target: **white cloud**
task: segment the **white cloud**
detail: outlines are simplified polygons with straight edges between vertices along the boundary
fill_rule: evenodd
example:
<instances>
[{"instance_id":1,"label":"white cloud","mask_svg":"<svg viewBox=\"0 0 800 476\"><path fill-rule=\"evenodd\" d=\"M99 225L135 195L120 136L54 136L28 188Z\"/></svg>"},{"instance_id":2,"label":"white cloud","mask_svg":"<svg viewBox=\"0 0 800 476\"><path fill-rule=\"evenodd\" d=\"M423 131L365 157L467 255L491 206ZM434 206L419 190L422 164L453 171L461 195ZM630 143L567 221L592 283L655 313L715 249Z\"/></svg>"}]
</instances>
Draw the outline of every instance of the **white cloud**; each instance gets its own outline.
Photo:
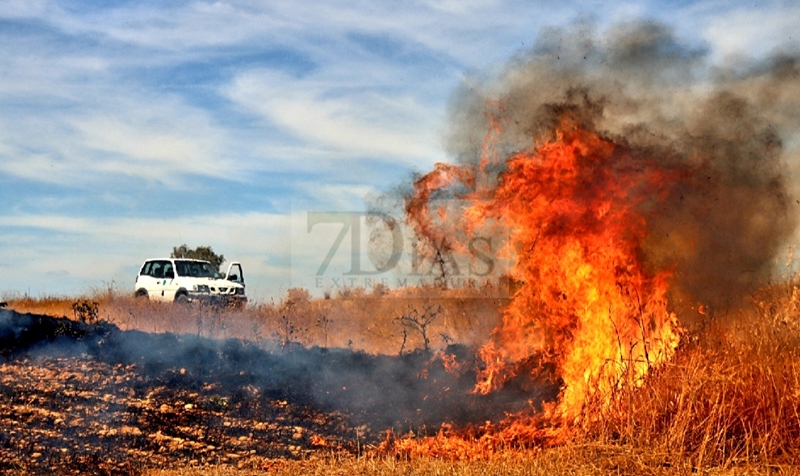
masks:
<instances>
[{"instance_id":1,"label":"white cloud","mask_svg":"<svg viewBox=\"0 0 800 476\"><path fill-rule=\"evenodd\" d=\"M219 2L191 1L168 4L145 2L134 2L119 6L92 5L82 14L73 14L57 7L38 12L41 19L68 34L76 36L100 36L110 40L131 45L165 51L176 51L213 46L235 45L255 38L279 40L279 31L291 28L292 24L287 19L273 13L273 7L266 5L251 7L233 2Z\"/></svg>"},{"instance_id":2,"label":"white cloud","mask_svg":"<svg viewBox=\"0 0 800 476\"><path fill-rule=\"evenodd\" d=\"M437 111L409 96L385 94L369 91L351 92L345 95L336 93L337 85L318 79L300 79L263 70L244 73L238 76L227 91L228 96L241 107L256 113L303 141L339 155L354 157L372 157L378 160L400 161L409 164L428 164L442 155L438 134L443 111ZM357 84L352 89L359 89Z\"/></svg>"},{"instance_id":3,"label":"white cloud","mask_svg":"<svg viewBox=\"0 0 800 476\"><path fill-rule=\"evenodd\" d=\"M99 160L98 169L135 175L140 175L163 181L170 181L169 177L184 173L226 177L233 169L233 164L222 155L221 144L225 143L224 132L218 130L203 117L204 113L186 106L137 108L134 104L124 109L128 112L122 117L110 116L104 112L99 112L88 117L70 118L70 122L76 132L83 147L97 155ZM122 160L110 160L103 156L122 157Z\"/></svg>"},{"instance_id":4,"label":"white cloud","mask_svg":"<svg viewBox=\"0 0 800 476\"><path fill-rule=\"evenodd\" d=\"M492 7L496 9L502 9L502 2L498 0L428 0L419 2L418 3L426 5L434 9L451 14L462 14L479 8Z\"/></svg>"},{"instance_id":5,"label":"white cloud","mask_svg":"<svg viewBox=\"0 0 800 476\"><path fill-rule=\"evenodd\" d=\"M111 96L101 91L97 94L86 93L79 108L53 111L46 105L39 103L17 110L13 116L0 117L0 171L27 179L74 186L93 185L107 180L108 175L141 177L148 180L179 186L188 174L230 179L241 177L243 164L227 156L229 140L224 130L213 123L206 112L173 97L156 97L125 92Z\"/></svg>"},{"instance_id":6,"label":"white cloud","mask_svg":"<svg viewBox=\"0 0 800 476\"><path fill-rule=\"evenodd\" d=\"M181 237L202 242L224 241L242 249L251 251L262 246L254 244L254 238L261 236L277 240L275 233L287 219L281 215L251 212L199 215L170 218L91 218L56 215L7 215L0 218L2 228L21 228L42 230L51 233L82 235L99 242L106 242L112 244L118 241L148 243L155 247L157 242L173 242Z\"/></svg>"},{"instance_id":7,"label":"white cloud","mask_svg":"<svg viewBox=\"0 0 800 476\"><path fill-rule=\"evenodd\" d=\"M797 47L800 43L800 33L797 28L800 23L800 6L794 5L790 6L767 3L747 7L741 7L707 16L708 22L702 31L705 38L711 45L715 56L723 60L731 58L761 56L787 44Z\"/></svg>"},{"instance_id":8,"label":"white cloud","mask_svg":"<svg viewBox=\"0 0 800 476\"><path fill-rule=\"evenodd\" d=\"M43 0L6 0L0 4L0 18L24 18L40 16L46 12L50 2Z\"/></svg>"},{"instance_id":9,"label":"white cloud","mask_svg":"<svg viewBox=\"0 0 800 476\"><path fill-rule=\"evenodd\" d=\"M138 2L110 8L95 7L77 15L53 2L46 7L25 9L25 16L33 16L71 36L99 37L122 44L164 52L176 52L191 54L207 48L232 46L250 47L268 44L304 51L322 62L341 51L348 34L355 32L375 33L384 37L420 45L429 49L429 54L450 57L471 67L483 67L489 56L496 54L499 60L520 47L516 39L521 33L527 39L532 39L538 26L566 21L575 16L575 11L562 5L554 6L493 0L454 1L442 0L398 2L364 2L356 0L332 3L318 0L304 2L253 2L243 1L215 2L193 1L167 5ZM617 10L604 5L603 12Z\"/></svg>"},{"instance_id":10,"label":"white cloud","mask_svg":"<svg viewBox=\"0 0 800 476\"><path fill-rule=\"evenodd\" d=\"M38 154L21 154L6 147L4 151L0 151L1 155L8 155L14 157L0 161L0 171L21 178L49 183L60 183L69 182L74 170L74 165L63 161L55 160L46 155Z\"/></svg>"},{"instance_id":11,"label":"white cloud","mask_svg":"<svg viewBox=\"0 0 800 476\"><path fill-rule=\"evenodd\" d=\"M300 183L299 189L303 200L294 200L292 204L293 210L307 210L320 211L327 210L360 211L365 210L365 200L380 194L380 190L370 185L311 183Z\"/></svg>"}]
</instances>

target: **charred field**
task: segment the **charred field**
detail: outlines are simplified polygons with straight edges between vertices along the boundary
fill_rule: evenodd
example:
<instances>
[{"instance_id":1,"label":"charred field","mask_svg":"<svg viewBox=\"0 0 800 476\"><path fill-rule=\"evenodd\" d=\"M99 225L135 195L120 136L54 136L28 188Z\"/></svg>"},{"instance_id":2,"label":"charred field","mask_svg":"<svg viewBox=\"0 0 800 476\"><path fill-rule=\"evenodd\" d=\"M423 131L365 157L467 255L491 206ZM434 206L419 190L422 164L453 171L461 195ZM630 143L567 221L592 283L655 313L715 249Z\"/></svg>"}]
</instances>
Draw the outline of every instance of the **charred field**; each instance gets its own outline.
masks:
<instances>
[{"instance_id":1,"label":"charred field","mask_svg":"<svg viewBox=\"0 0 800 476\"><path fill-rule=\"evenodd\" d=\"M145 468L191 465L228 464L235 467L270 468L276 459L306 459L315 454L359 455L376 448L392 433L434 434L444 422L496 420L519 404L519 395L471 396L476 375L469 365L475 350L451 344L441 354L416 350L398 355L378 355L349 349L306 347L298 343L259 343L237 338L211 338L194 335L123 330L105 321L84 322L74 319L0 310L0 346L2 354L0 469L21 474L138 474ZM447 372L439 355L449 355L466 363L458 372ZM543 383L542 393L554 398L557 385ZM166 314L172 306L161 306Z\"/></svg>"}]
</instances>

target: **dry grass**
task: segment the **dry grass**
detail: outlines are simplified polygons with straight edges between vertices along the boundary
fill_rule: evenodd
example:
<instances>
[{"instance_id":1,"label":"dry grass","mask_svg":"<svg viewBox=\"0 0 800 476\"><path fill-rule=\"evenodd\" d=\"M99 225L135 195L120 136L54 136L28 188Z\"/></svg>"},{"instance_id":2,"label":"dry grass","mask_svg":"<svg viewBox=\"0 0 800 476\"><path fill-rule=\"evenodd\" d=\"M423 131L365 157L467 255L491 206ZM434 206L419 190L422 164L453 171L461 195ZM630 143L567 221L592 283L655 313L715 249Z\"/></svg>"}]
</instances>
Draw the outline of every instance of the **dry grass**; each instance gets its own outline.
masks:
<instances>
[{"instance_id":1,"label":"dry grass","mask_svg":"<svg viewBox=\"0 0 800 476\"><path fill-rule=\"evenodd\" d=\"M750 305L737 311L704 316L690 329L672 362L653 373L642 385L620 388L607 404L586 407L584 418L566 445L542 450L503 450L487 461L448 461L424 458L407 461L384 456L332 457L301 461L277 461L269 468L238 469L225 466L149 471L148 475L255 475L270 469L289 475L384 475L429 474L433 475L646 474L800 474L800 346L800 286L790 283L771 287L753 296ZM452 292L435 299L413 295L397 296L358 294L326 299L311 299L300 290L292 290L280 303L253 305L243 310L210 310L182 308L136 300L110 292L88 297L98 302L99 316L122 327L154 332L198 333L212 337L235 337L286 344L344 347L393 354L405 343L405 350L422 347L422 338L397 320L410 309L421 309L428 304L441 304L444 310L429 329L435 347L451 341L479 346L495 324L503 301L480 299L466 291ZM72 299L48 297L9 299L9 307L17 310L71 316Z\"/></svg>"},{"instance_id":2,"label":"dry grass","mask_svg":"<svg viewBox=\"0 0 800 476\"><path fill-rule=\"evenodd\" d=\"M96 303L99 318L115 324L124 330L135 329L150 332L168 332L178 334L192 334L215 338L237 338L277 345L294 345L347 348L373 353L396 354L403 350L407 352L425 347L422 335L416 330L403 324L401 317L415 310L420 311L430 306L442 309L427 329L432 348L444 348L449 342L478 346L484 343L497 323L505 300L482 298L478 289L442 291L432 298L430 289L411 290L400 293L389 293L380 289L370 292L359 289L348 290L333 299L312 299L305 290L294 288L279 302L251 304L244 309L223 309L199 305L181 306L133 298L130 294L109 288L97 291L85 297L48 297L38 298L11 296L6 298L9 307L17 311L69 317L74 317L73 304L84 299Z\"/></svg>"},{"instance_id":3,"label":"dry grass","mask_svg":"<svg viewBox=\"0 0 800 476\"><path fill-rule=\"evenodd\" d=\"M677 465L664 462L664 455L616 445L574 445L538 451L534 450L507 451L488 461L453 461L425 458L408 461L385 457L364 456L359 458L334 457L299 461L276 461L271 465L257 469L237 468L223 465L206 467L186 467L163 470L146 471L145 476L255 476L273 472L289 476L373 476L405 476L409 475L434 476L547 476L567 474L579 476L606 476L612 474L652 476L669 475L694 475L699 474L725 476L744 475L783 475L798 474L799 468L788 465L764 465L744 464L735 466L698 468L687 462Z\"/></svg>"},{"instance_id":4,"label":"dry grass","mask_svg":"<svg viewBox=\"0 0 800 476\"><path fill-rule=\"evenodd\" d=\"M800 288L791 284L772 287L753 297L753 305L730 314L706 317L692 330L673 361L653 374L640 386L631 386L617 392L611 405L602 410L599 406L587 408L581 440L627 446L642 451L659 451L676 460L684 460L697 467L722 467L744 463L757 465L794 464L800 459Z\"/></svg>"},{"instance_id":5,"label":"dry grass","mask_svg":"<svg viewBox=\"0 0 800 476\"><path fill-rule=\"evenodd\" d=\"M72 305L76 298L61 296L54 296L32 297L26 295L24 296L5 296L0 301L6 301L9 307L21 313L36 313L57 316L70 316L73 314Z\"/></svg>"}]
</instances>

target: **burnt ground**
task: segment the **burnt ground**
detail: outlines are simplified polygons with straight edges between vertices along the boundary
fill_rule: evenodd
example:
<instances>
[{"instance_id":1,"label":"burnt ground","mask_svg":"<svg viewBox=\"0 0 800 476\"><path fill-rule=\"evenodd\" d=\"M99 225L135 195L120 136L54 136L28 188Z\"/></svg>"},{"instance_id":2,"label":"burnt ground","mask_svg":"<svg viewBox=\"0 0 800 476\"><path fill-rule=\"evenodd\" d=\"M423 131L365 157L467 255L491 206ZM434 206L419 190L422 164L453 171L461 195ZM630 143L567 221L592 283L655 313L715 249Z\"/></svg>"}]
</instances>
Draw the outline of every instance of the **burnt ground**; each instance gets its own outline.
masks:
<instances>
[{"instance_id":1,"label":"burnt ground","mask_svg":"<svg viewBox=\"0 0 800 476\"><path fill-rule=\"evenodd\" d=\"M289 347L282 349L236 339L215 340L188 335L158 334L122 330L108 323L87 324L63 318L24 314L0 308L0 473L53 474L138 474L143 468L226 463L242 467L267 467L277 458L304 458L321 451L356 453L381 443L389 429L396 433L433 434L445 423L495 422L508 413L530 408L530 402L554 398L558 387L550 383L531 393L530 385L509 385L507 390L491 396L472 395L476 368L474 350L451 345L444 354L418 352L397 356L375 355L343 349Z\"/></svg>"}]
</instances>

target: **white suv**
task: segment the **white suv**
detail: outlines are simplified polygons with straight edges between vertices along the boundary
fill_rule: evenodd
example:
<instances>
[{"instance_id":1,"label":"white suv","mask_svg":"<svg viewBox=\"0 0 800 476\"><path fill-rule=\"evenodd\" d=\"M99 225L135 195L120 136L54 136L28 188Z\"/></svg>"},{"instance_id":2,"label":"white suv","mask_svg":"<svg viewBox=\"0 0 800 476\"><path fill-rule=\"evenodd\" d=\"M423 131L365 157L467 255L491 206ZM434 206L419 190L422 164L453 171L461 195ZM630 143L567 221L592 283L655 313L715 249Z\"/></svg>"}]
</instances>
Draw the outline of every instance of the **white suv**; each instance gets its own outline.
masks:
<instances>
[{"instance_id":1,"label":"white suv","mask_svg":"<svg viewBox=\"0 0 800 476\"><path fill-rule=\"evenodd\" d=\"M227 305L242 306L246 304L245 285L241 264L233 261L229 266L227 273L221 275L209 261L191 259L163 258L144 261L135 282L135 296L160 301L191 302L196 301Z\"/></svg>"}]
</instances>

